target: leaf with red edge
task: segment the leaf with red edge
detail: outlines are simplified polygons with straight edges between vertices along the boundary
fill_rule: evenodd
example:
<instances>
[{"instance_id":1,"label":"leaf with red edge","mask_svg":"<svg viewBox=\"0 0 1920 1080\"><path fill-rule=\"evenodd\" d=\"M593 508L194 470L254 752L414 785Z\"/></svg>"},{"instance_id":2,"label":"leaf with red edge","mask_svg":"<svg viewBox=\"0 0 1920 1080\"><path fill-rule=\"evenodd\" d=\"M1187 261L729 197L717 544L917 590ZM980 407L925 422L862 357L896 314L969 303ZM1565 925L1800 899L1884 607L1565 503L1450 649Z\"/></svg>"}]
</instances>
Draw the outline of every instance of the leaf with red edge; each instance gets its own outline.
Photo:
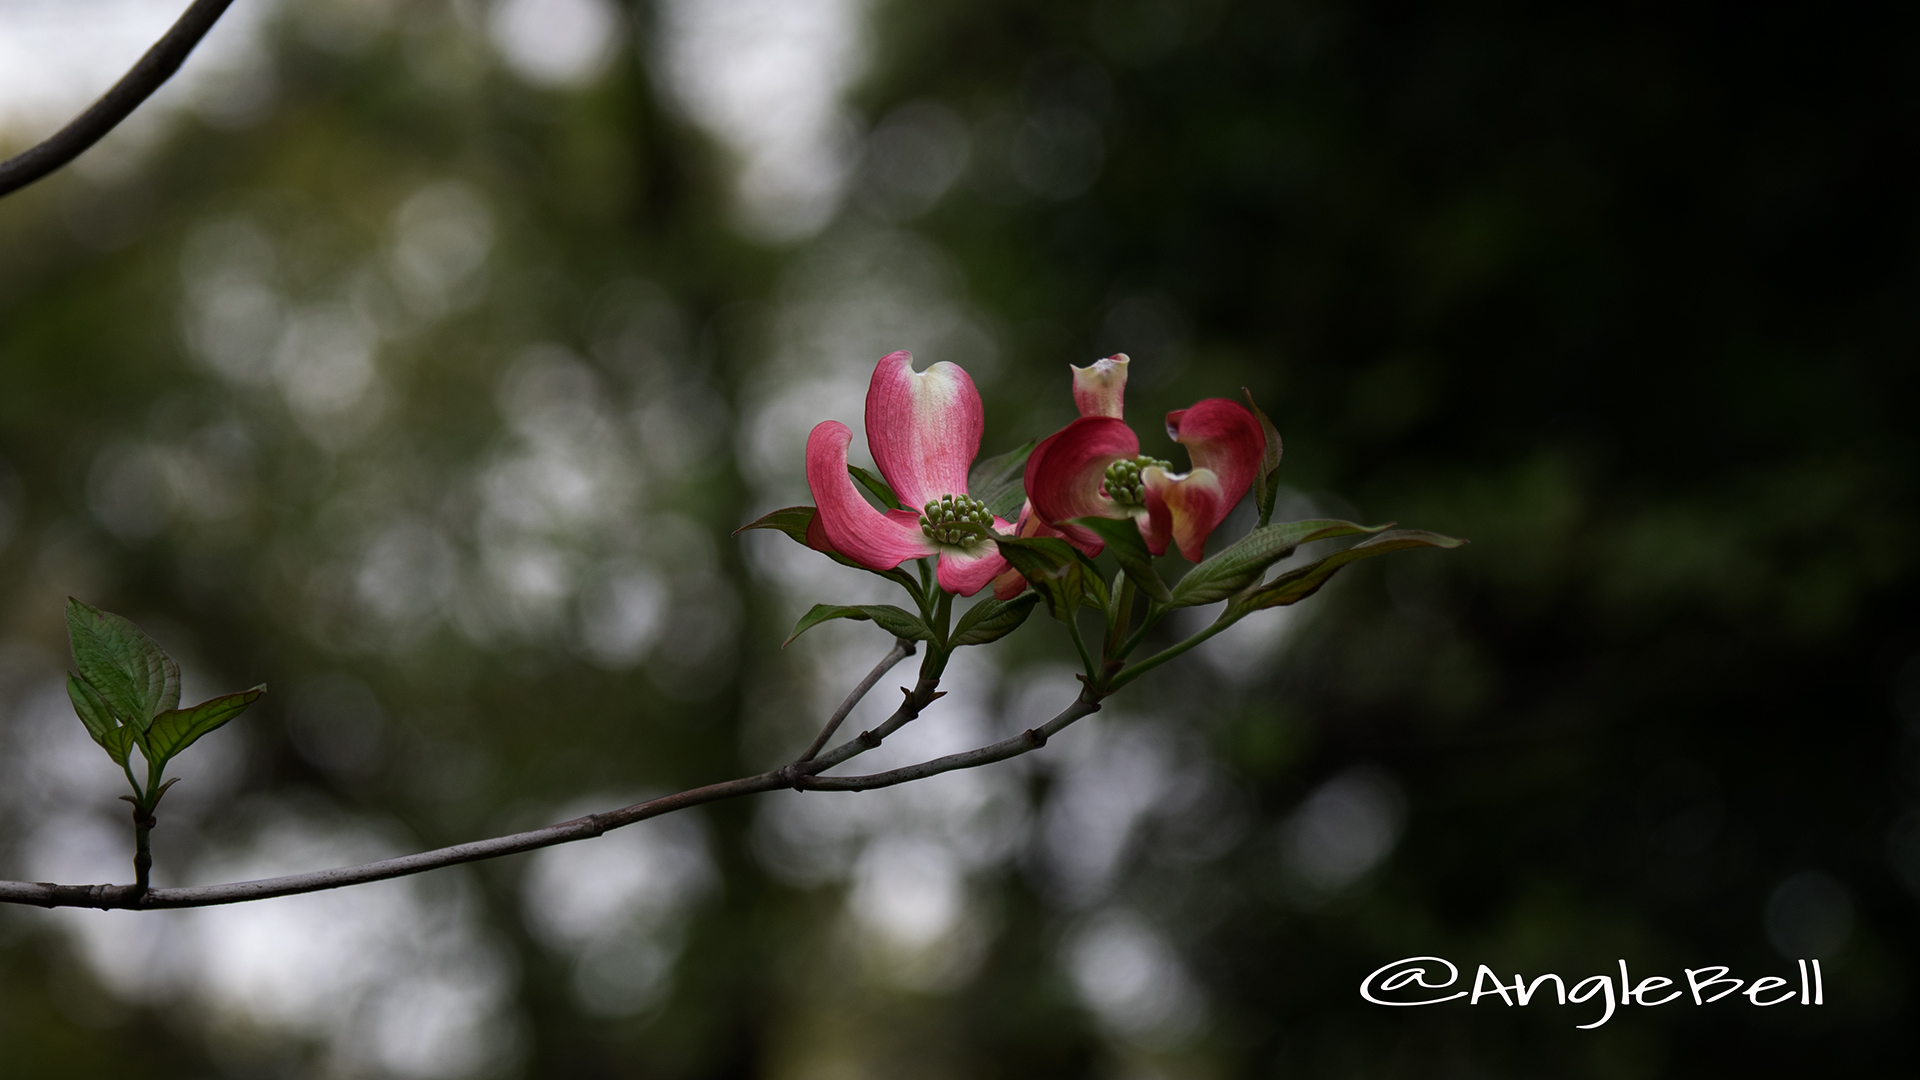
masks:
<instances>
[{"instance_id":1,"label":"leaf with red edge","mask_svg":"<svg viewBox=\"0 0 1920 1080\"><path fill-rule=\"evenodd\" d=\"M1271 517L1280 483L1278 471L1283 451L1281 436L1267 415L1256 404L1249 389L1242 387L1247 406L1259 422L1265 441L1259 473L1253 486L1259 513L1258 522L1261 527L1267 526Z\"/></svg>"}]
</instances>

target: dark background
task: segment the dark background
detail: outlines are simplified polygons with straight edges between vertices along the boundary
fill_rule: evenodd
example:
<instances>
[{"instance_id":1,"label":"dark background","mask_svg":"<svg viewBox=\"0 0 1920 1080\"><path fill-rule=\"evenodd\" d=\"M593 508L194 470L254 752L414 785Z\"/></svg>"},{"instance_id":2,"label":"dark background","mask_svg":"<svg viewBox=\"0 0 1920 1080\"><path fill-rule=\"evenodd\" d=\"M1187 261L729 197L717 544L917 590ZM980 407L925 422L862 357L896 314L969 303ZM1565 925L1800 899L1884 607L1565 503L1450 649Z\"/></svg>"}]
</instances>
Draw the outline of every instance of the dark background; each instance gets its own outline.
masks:
<instances>
[{"instance_id":1,"label":"dark background","mask_svg":"<svg viewBox=\"0 0 1920 1080\"><path fill-rule=\"evenodd\" d=\"M423 926L459 924L495 972L480 1028L507 1032L474 1058L362 1052L383 1016L412 1032L392 971L345 983L362 1002L331 1020L247 1009L251 990L160 941L223 941L270 966L354 902L239 937L239 923L165 923L139 954L126 927L147 916L19 910L0 914L0 1054L18 1076L504 1075L545 1077L1892 1076L1911 1061L1916 896L1920 896L1920 649L1916 597L1912 14L1892 6L1059 2L881 4L871 14L871 64L850 95L866 143L837 218L799 239L757 243L736 228L728 154L662 97L659 13L640 8L597 82L542 89L482 58L465 83L431 84L420 50L480 49L450 8L395 13L352 48L327 46L289 15L270 40L278 91L271 108L242 126L184 117L139 169L109 179L68 172L0 204L0 454L6 462L7 547L0 553L9 712L0 871L14 879L104 839L104 873L125 875L112 765L49 769L69 592L150 626L211 692L267 681L274 689L221 738L226 769L157 830L162 884L208 880L220 853L322 827L414 850L552 820L563 806L703 783L766 767L887 644L865 627L777 652L803 605L872 586L728 531L766 509L803 498L781 456L834 415L855 426L872 360L897 346L973 370L988 408L987 454L1050 431L1071 416L1064 366L1123 349L1135 358L1128 414L1149 453L1167 452L1154 417L1247 385L1286 437L1286 507L1470 537L1468 548L1397 555L1347 572L1283 630L1147 679L994 796L1023 808L996 853L964 859L964 916L889 961L859 882L913 882L913 861L769 854L772 811L747 803L711 807L697 833L711 877L675 909L665 974L642 1004L594 1006L580 966L604 941L538 929L523 856L419 885ZM1631 1007L1594 1032L1581 1006L1479 1004L1390 1011L1360 1001L1359 980L1403 956L1441 955L1472 972L1793 975L1792 957L1821 957L1828 1004ZM332 410L273 332L206 345L218 283L266 281L325 343L328 311L398 311L371 347L377 387ZM443 183L491 208L483 265L406 296L404 255L380 264L408 198ZM1022 694L1071 656L1040 617L970 672L991 725L1027 727ZM613 657L593 634L594 596L651 595L663 630ZM513 517L515 491L565 502L567 474L507 467L526 446L554 461L597 451L588 506ZM950 188L918 178L959 121L966 165ZM1120 830L1092 884L1053 864ZM360 849L287 846L285 870L349 860Z\"/></svg>"}]
</instances>

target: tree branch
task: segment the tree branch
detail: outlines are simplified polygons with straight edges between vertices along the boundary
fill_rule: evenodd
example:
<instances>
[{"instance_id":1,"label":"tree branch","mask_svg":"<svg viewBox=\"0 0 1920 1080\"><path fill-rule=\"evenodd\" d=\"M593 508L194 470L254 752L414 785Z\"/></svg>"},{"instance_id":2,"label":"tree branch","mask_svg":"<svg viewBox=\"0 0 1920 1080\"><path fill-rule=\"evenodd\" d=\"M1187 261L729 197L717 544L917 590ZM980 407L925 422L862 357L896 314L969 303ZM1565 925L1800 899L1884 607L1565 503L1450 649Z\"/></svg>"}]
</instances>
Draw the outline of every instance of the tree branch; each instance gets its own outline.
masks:
<instances>
[{"instance_id":1,"label":"tree branch","mask_svg":"<svg viewBox=\"0 0 1920 1080\"><path fill-rule=\"evenodd\" d=\"M180 18L105 95L53 136L0 164L0 198L26 186L69 163L111 131L173 75L233 0L196 0Z\"/></svg>"},{"instance_id":2,"label":"tree branch","mask_svg":"<svg viewBox=\"0 0 1920 1080\"><path fill-rule=\"evenodd\" d=\"M813 773L857 755L918 715L938 695L924 678L887 723L811 761L801 761L766 773L697 788L543 828L360 865L246 882L184 888L144 889L138 885L77 885L0 881L0 902L35 906L138 910L206 907L308 893L384 880L596 837L610 830L682 809L736 797L790 787L806 790L860 791L892 786L945 772L983 766L1041 748L1058 731L1100 708L1101 693L1089 687L1077 701L1045 724L998 743L882 773L849 777L824 777ZM868 685L884 674L884 666L868 676Z\"/></svg>"},{"instance_id":3,"label":"tree branch","mask_svg":"<svg viewBox=\"0 0 1920 1080\"><path fill-rule=\"evenodd\" d=\"M912 640L898 637L894 647L853 690L829 719L807 749L797 761L803 763L812 761L818 754L858 702L868 693L884 674L906 658L914 654L916 646Z\"/></svg>"},{"instance_id":4,"label":"tree branch","mask_svg":"<svg viewBox=\"0 0 1920 1080\"><path fill-rule=\"evenodd\" d=\"M943 693L937 690L938 681L923 676L910 691L903 688L904 700L892 715L877 728L864 732L811 761L794 763L793 771L803 775L818 774L879 746L886 737L918 717L923 710Z\"/></svg>"},{"instance_id":5,"label":"tree branch","mask_svg":"<svg viewBox=\"0 0 1920 1080\"><path fill-rule=\"evenodd\" d=\"M1024 754L1043 747L1052 736L1079 719L1100 709L1100 703L1088 691L1081 698L1046 723L999 742L973 750L875 774L845 777L808 776L800 784L808 790L835 791L862 791L892 786L955 770L979 767Z\"/></svg>"},{"instance_id":6,"label":"tree branch","mask_svg":"<svg viewBox=\"0 0 1920 1080\"><path fill-rule=\"evenodd\" d=\"M0 902L53 907L71 906L105 909L160 909L214 906L319 891L401 877L467 862L489 859L598 836L608 830L692 806L789 786L779 770L773 772L706 786L539 829L355 866L260 880L210 886L147 890L143 897L134 885L59 885L48 883L0 882Z\"/></svg>"}]
</instances>

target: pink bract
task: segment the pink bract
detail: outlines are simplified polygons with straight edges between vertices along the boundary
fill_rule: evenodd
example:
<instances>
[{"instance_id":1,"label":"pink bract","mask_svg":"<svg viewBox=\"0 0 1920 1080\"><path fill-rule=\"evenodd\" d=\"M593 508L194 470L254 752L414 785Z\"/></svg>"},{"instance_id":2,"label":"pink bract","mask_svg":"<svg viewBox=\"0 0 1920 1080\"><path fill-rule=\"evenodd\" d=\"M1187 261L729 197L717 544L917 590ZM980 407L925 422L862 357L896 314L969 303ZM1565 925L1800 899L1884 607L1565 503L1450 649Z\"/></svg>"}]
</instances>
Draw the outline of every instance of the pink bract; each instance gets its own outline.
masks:
<instances>
[{"instance_id":1,"label":"pink bract","mask_svg":"<svg viewBox=\"0 0 1920 1080\"><path fill-rule=\"evenodd\" d=\"M1105 487L1109 465L1139 459L1139 440L1120 418L1128 358L1119 354L1085 368L1073 367L1075 402L1082 416L1038 445L1028 461L1024 480L1032 512L1088 554L1097 554L1104 545L1092 531L1068 523L1075 518L1095 516L1135 521L1152 554L1163 554L1171 541L1189 561L1201 561L1207 539L1250 488L1257 475L1266 441L1258 421L1244 406L1226 399L1207 399L1167 415L1168 436L1187 448L1194 468L1183 475L1144 461L1140 462L1138 501L1119 502Z\"/></svg>"},{"instance_id":2,"label":"pink bract","mask_svg":"<svg viewBox=\"0 0 1920 1080\"><path fill-rule=\"evenodd\" d=\"M977 390L966 372L952 363L936 363L923 372L913 372L910 353L900 350L879 360L866 398L866 429L871 450L882 477L906 505L919 507L947 496L967 496L967 472L978 451L983 427L983 410ZM806 471L817 508L815 523L832 550L872 570L889 570L918 557L938 557L937 579L943 590L971 597L1008 567L991 539L944 545L924 533L920 514L913 510L875 510L857 490L846 466L851 431L839 421L824 421L808 437ZM991 530L1005 535L1013 528L1006 520L994 516Z\"/></svg>"}]
</instances>

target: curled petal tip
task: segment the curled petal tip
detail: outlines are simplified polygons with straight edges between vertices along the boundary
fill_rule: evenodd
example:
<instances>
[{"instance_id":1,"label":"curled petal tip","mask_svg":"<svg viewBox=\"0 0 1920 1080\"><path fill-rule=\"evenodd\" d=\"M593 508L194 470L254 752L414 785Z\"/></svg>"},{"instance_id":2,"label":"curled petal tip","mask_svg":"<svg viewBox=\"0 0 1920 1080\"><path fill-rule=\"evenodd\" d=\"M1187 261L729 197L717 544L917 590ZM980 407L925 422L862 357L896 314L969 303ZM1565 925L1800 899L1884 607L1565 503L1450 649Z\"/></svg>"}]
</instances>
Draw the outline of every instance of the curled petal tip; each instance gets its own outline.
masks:
<instances>
[{"instance_id":1,"label":"curled petal tip","mask_svg":"<svg viewBox=\"0 0 1920 1080\"><path fill-rule=\"evenodd\" d=\"M1142 529L1151 551L1157 542L1159 552L1163 552L1169 539L1189 561L1197 563L1203 560L1206 541L1237 503L1244 490L1229 499L1217 476L1211 470L1200 468L1184 476L1174 476L1158 468L1148 468L1141 475L1148 495L1149 521Z\"/></svg>"},{"instance_id":2,"label":"curled petal tip","mask_svg":"<svg viewBox=\"0 0 1920 1080\"><path fill-rule=\"evenodd\" d=\"M838 553L870 569L889 570L910 559L932 554L939 549L920 533L917 515L904 511L881 512L873 508L855 489L847 470L847 449L851 439L850 429L838 421L824 421L809 434L806 453L807 479L817 505L815 518L807 533L809 546Z\"/></svg>"},{"instance_id":3,"label":"curled petal tip","mask_svg":"<svg viewBox=\"0 0 1920 1080\"><path fill-rule=\"evenodd\" d=\"M1073 376L1073 394L1077 409L1083 417L1099 416L1119 419L1123 414L1123 403L1129 360L1125 353L1117 353L1112 356L1098 360L1087 367L1070 366Z\"/></svg>"},{"instance_id":4,"label":"curled petal tip","mask_svg":"<svg viewBox=\"0 0 1920 1080\"><path fill-rule=\"evenodd\" d=\"M1265 436L1257 419L1242 404L1226 399L1205 399L1189 408L1168 413L1167 424L1169 437L1187 448L1194 468L1210 470L1218 479L1223 493L1229 500L1229 509L1243 496L1258 475L1265 450Z\"/></svg>"}]
</instances>

